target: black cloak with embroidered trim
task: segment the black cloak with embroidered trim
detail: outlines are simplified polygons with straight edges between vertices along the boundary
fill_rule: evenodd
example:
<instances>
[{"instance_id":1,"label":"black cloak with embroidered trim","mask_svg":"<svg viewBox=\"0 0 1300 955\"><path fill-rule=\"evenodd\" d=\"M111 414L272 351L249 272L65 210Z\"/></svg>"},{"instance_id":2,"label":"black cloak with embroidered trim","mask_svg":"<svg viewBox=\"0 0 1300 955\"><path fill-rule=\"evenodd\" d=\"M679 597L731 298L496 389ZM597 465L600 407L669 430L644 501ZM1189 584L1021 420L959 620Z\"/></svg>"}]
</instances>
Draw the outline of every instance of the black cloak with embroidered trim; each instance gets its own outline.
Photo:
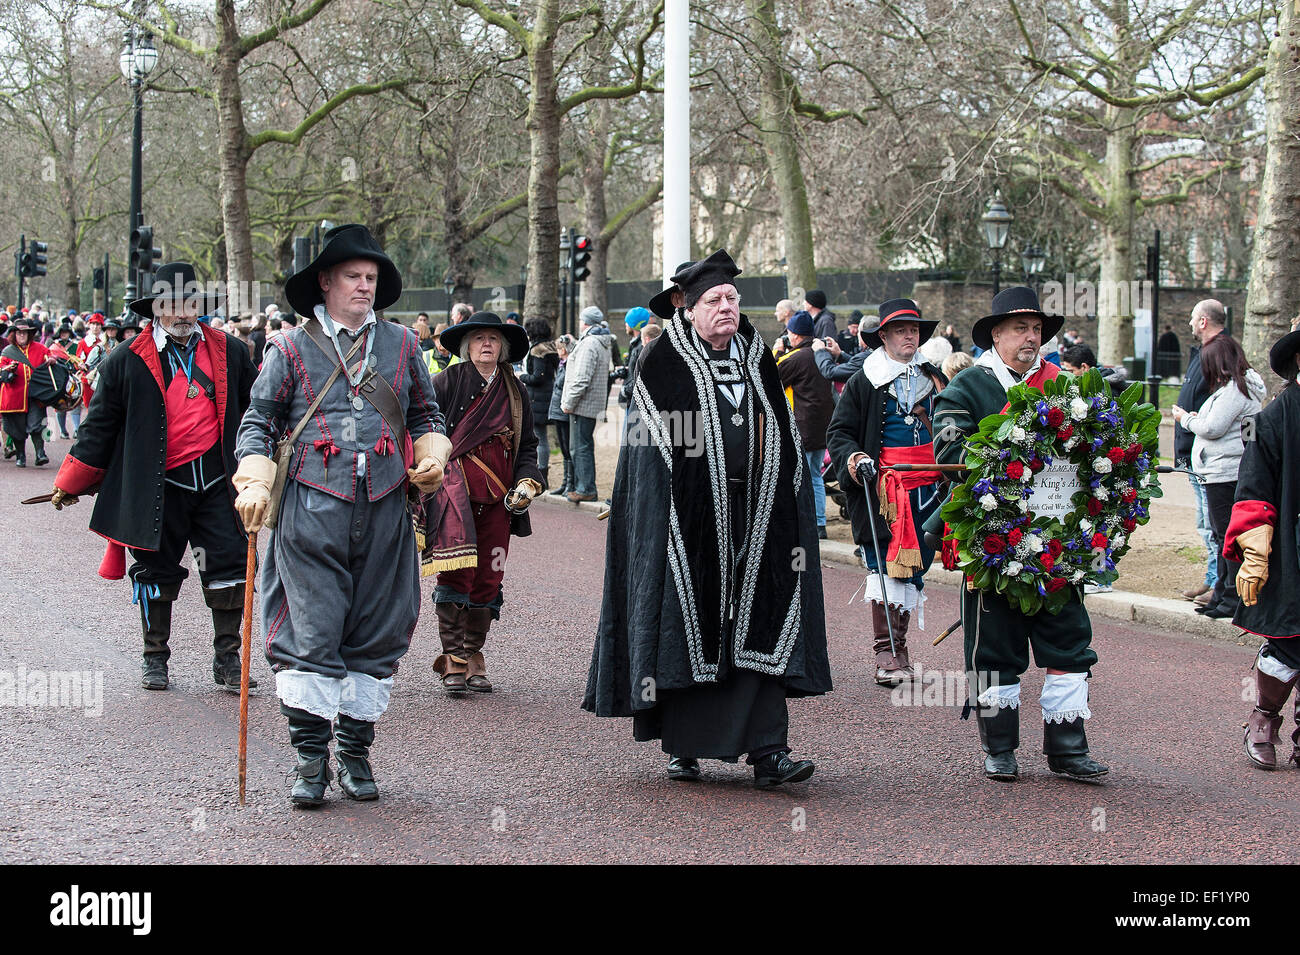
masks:
<instances>
[{"instance_id":1,"label":"black cloak with embroidered trim","mask_svg":"<svg viewBox=\"0 0 1300 955\"><path fill-rule=\"evenodd\" d=\"M583 708L600 716L628 716L654 708L656 692L725 681L734 666L780 679L788 697L818 695L831 690L816 520L810 475L771 352L742 314L736 341L742 357L720 373L742 376L746 386L740 409L749 431L745 509L748 525L741 547L733 549L725 454L718 416L734 411L719 395L705 352L689 321L680 315L664 323L665 333L642 350L617 469L607 534L603 604Z\"/></svg>"}]
</instances>

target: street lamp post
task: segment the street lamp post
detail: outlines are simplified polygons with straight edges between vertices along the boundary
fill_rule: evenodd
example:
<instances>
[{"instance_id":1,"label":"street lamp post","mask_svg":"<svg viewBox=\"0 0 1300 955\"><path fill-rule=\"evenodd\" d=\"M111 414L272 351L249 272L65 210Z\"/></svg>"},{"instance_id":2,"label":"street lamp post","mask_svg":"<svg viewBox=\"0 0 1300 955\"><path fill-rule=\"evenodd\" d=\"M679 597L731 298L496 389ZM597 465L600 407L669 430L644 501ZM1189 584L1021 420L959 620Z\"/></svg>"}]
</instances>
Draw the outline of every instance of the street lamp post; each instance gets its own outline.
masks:
<instances>
[{"instance_id":1,"label":"street lamp post","mask_svg":"<svg viewBox=\"0 0 1300 955\"><path fill-rule=\"evenodd\" d=\"M452 317L452 298L455 288L455 283L449 272L444 279L444 290L446 294L447 306L447 323L450 328Z\"/></svg>"},{"instance_id":2,"label":"street lamp post","mask_svg":"<svg viewBox=\"0 0 1300 955\"><path fill-rule=\"evenodd\" d=\"M138 297L138 275L133 263L135 250L130 244L130 237L136 228L143 224L142 211L142 94L144 81L157 64L158 52L152 43L152 34L140 31L133 25L125 32L123 49L119 57L119 67L132 89L134 121L133 126L128 241L129 245L125 278L125 299L128 303Z\"/></svg>"},{"instance_id":3,"label":"street lamp post","mask_svg":"<svg viewBox=\"0 0 1300 955\"><path fill-rule=\"evenodd\" d=\"M1035 244L1030 244L1021 252L1021 261L1026 285L1032 285L1034 280L1043 270L1046 258L1045 250Z\"/></svg>"},{"instance_id":4,"label":"street lamp post","mask_svg":"<svg viewBox=\"0 0 1300 955\"><path fill-rule=\"evenodd\" d=\"M998 190L988 204L988 208L982 219L987 244L993 256L994 296L1000 291L1001 250L1005 247L1009 234L1009 227L1015 218L1008 210Z\"/></svg>"}]
</instances>

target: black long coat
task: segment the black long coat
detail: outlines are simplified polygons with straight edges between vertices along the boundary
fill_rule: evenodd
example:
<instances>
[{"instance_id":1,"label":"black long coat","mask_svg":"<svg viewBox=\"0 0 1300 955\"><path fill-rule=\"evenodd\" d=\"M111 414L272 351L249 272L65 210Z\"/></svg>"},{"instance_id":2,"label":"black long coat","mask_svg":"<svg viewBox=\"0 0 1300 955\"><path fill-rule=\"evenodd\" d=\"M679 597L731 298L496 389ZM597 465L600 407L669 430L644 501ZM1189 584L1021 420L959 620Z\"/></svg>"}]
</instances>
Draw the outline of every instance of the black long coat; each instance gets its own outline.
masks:
<instances>
[{"instance_id":1,"label":"black long coat","mask_svg":"<svg viewBox=\"0 0 1300 955\"><path fill-rule=\"evenodd\" d=\"M75 496L99 488L89 528L112 542L139 549L157 550L161 539L167 431L161 360L149 324L125 347L114 348L100 366L99 382L75 441L55 480L55 486ZM237 467L234 455L238 426L249 405L251 387L257 373L245 343L205 325L203 345L213 368L214 399L221 424L221 445L232 509L235 491L229 479Z\"/></svg>"}]
</instances>

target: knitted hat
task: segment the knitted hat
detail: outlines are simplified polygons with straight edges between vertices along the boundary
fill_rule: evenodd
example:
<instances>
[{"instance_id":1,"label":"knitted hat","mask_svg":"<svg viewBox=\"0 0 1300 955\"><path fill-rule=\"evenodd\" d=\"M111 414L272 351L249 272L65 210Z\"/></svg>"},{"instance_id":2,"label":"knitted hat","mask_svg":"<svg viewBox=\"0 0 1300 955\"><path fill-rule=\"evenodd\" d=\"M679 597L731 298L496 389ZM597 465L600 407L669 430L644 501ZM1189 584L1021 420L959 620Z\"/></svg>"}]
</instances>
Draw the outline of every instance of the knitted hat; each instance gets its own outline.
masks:
<instances>
[{"instance_id":1,"label":"knitted hat","mask_svg":"<svg viewBox=\"0 0 1300 955\"><path fill-rule=\"evenodd\" d=\"M603 323L604 319L604 313L596 306L592 305L583 309L580 316L583 325L593 326Z\"/></svg>"},{"instance_id":2,"label":"knitted hat","mask_svg":"<svg viewBox=\"0 0 1300 955\"><path fill-rule=\"evenodd\" d=\"M638 306L633 308L626 313L625 320L626 326L633 329L639 329L643 327L647 324L651 314L647 308Z\"/></svg>"},{"instance_id":3,"label":"knitted hat","mask_svg":"<svg viewBox=\"0 0 1300 955\"><path fill-rule=\"evenodd\" d=\"M809 337L813 336L815 329L814 322L810 314L806 311L800 310L791 317L786 326L787 332L805 337Z\"/></svg>"},{"instance_id":4,"label":"knitted hat","mask_svg":"<svg viewBox=\"0 0 1300 955\"><path fill-rule=\"evenodd\" d=\"M806 293L805 299L809 305L819 309L825 309L827 306L827 298L825 292L821 290L815 289Z\"/></svg>"}]
</instances>

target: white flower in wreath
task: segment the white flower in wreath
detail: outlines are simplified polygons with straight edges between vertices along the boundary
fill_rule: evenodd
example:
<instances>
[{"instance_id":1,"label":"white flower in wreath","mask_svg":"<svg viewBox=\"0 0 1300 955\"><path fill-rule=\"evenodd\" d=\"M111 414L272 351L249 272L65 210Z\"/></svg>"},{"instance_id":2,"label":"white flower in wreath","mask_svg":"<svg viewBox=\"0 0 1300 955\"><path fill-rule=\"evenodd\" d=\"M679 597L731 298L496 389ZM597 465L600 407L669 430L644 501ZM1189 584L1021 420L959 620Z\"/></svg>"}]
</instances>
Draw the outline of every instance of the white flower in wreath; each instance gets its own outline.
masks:
<instances>
[{"instance_id":1,"label":"white flower in wreath","mask_svg":"<svg viewBox=\"0 0 1300 955\"><path fill-rule=\"evenodd\" d=\"M1018 426L1012 428L1009 435L1012 442L1018 444L1023 444L1027 438L1027 431L1023 428Z\"/></svg>"},{"instance_id":2,"label":"white flower in wreath","mask_svg":"<svg viewBox=\"0 0 1300 955\"><path fill-rule=\"evenodd\" d=\"M1126 537L1121 534L1113 538L1111 542L1112 548L1116 550L1123 547L1126 541Z\"/></svg>"},{"instance_id":3,"label":"white flower in wreath","mask_svg":"<svg viewBox=\"0 0 1300 955\"><path fill-rule=\"evenodd\" d=\"M1110 473L1112 469L1112 464L1108 457L1097 457L1092 463L1093 471L1101 474Z\"/></svg>"},{"instance_id":4,"label":"white flower in wreath","mask_svg":"<svg viewBox=\"0 0 1300 955\"><path fill-rule=\"evenodd\" d=\"M1076 397L1070 403L1070 417L1076 421L1082 421L1085 417L1089 407L1088 403L1080 397Z\"/></svg>"},{"instance_id":5,"label":"white flower in wreath","mask_svg":"<svg viewBox=\"0 0 1300 955\"><path fill-rule=\"evenodd\" d=\"M1064 449L1068 452L1073 450L1079 443L1081 439L1077 436L1072 436L1063 445Z\"/></svg>"},{"instance_id":6,"label":"white flower in wreath","mask_svg":"<svg viewBox=\"0 0 1300 955\"><path fill-rule=\"evenodd\" d=\"M1093 494L1099 501L1107 501L1109 498L1109 493L1104 486L1099 486L1098 488L1094 489Z\"/></svg>"},{"instance_id":7,"label":"white flower in wreath","mask_svg":"<svg viewBox=\"0 0 1300 955\"><path fill-rule=\"evenodd\" d=\"M1023 542L1027 545L1030 552L1036 554L1043 549L1043 545L1041 537L1035 534L1031 534L1026 536Z\"/></svg>"},{"instance_id":8,"label":"white flower in wreath","mask_svg":"<svg viewBox=\"0 0 1300 955\"><path fill-rule=\"evenodd\" d=\"M1080 529L1085 532L1090 534L1093 530L1093 524L1086 518L1080 518L1079 525Z\"/></svg>"},{"instance_id":9,"label":"white flower in wreath","mask_svg":"<svg viewBox=\"0 0 1300 955\"><path fill-rule=\"evenodd\" d=\"M1007 562L1004 568L1005 575L1012 577L1018 576L1023 569L1023 563L1013 560Z\"/></svg>"},{"instance_id":10,"label":"white flower in wreath","mask_svg":"<svg viewBox=\"0 0 1300 955\"><path fill-rule=\"evenodd\" d=\"M1016 556L1023 559L1030 557L1032 552L1028 543L1023 539L1015 548L1014 552Z\"/></svg>"},{"instance_id":11,"label":"white flower in wreath","mask_svg":"<svg viewBox=\"0 0 1300 955\"><path fill-rule=\"evenodd\" d=\"M1018 509L1023 513L1028 512L1029 507L1029 503L1027 499L1022 499L1017 502Z\"/></svg>"},{"instance_id":12,"label":"white flower in wreath","mask_svg":"<svg viewBox=\"0 0 1300 955\"><path fill-rule=\"evenodd\" d=\"M1077 570L1071 575L1070 579L1072 583L1077 584L1083 581L1085 574L1082 570Z\"/></svg>"},{"instance_id":13,"label":"white flower in wreath","mask_svg":"<svg viewBox=\"0 0 1300 955\"><path fill-rule=\"evenodd\" d=\"M979 500L980 506L986 511L992 511L997 509L998 505L997 499L990 493L982 496Z\"/></svg>"},{"instance_id":14,"label":"white flower in wreath","mask_svg":"<svg viewBox=\"0 0 1300 955\"><path fill-rule=\"evenodd\" d=\"M1029 483L1033 477L1033 470L1026 464L1019 480L1023 483Z\"/></svg>"}]
</instances>

